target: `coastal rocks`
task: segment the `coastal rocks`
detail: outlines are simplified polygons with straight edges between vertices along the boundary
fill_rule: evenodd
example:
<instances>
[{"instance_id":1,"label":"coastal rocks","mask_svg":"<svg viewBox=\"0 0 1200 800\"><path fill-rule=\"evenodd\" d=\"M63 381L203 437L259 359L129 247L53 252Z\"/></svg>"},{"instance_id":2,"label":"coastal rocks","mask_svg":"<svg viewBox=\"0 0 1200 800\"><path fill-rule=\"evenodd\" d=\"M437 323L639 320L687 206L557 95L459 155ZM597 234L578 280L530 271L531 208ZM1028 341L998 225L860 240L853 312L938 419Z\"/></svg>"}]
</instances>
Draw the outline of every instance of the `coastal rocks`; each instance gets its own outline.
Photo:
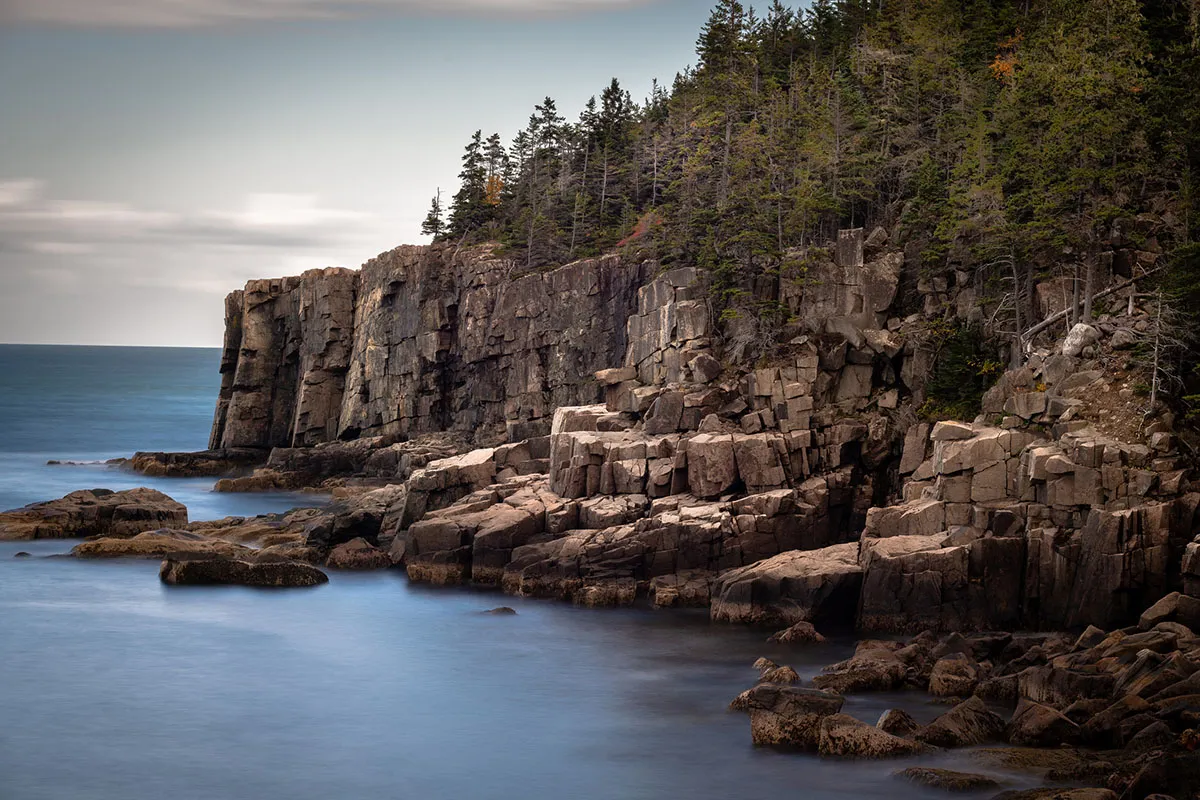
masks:
<instances>
[{"instance_id":1,"label":"coastal rocks","mask_svg":"<svg viewBox=\"0 0 1200 800\"><path fill-rule=\"evenodd\" d=\"M72 538L95 536L125 537L162 528L183 528L188 522L186 507L160 492L145 487L117 492L104 489L84 490L73 492L60 499L30 505L20 509L0 513L0 540L18 540Z\"/></svg>"},{"instance_id":2,"label":"coastal rocks","mask_svg":"<svg viewBox=\"0 0 1200 800\"><path fill-rule=\"evenodd\" d=\"M341 544L333 548L326 559L326 565L331 568L345 570L364 570L385 569L392 566L392 560L388 553L372 545L363 538L357 538Z\"/></svg>"},{"instance_id":3,"label":"coastal rocks","mask_svg":"<svg viewBox=\"0 0 1200 800\"><path fill-rule=\"evenodd\" d=\"M811 689L762 683L736 698L731 705L731 709L749 712L752 738L754 745L780 746L816 750L819 744L821 719L839 713L844 701L838 695Z\"/></svg>"},{"instance_id":4,"label":"coastal rocks","mask_svg":"<svg viewBox=\"0 0 1200 800\"><path fill-rule=\"evenodd\" d=\"M867 640L859 643L853 656L849 659L826 667L813 680L813 687L842 694L868 691L890 691L900 687L905 683L909 669L898 657L899 643Z\"/></svg>"},{"instance_id":5,"label":"coastal rocks","mask_svg":"<svg viewBox=\"0 0 1200 800\"><path fill-rule=\"evenodd\" d=\"M265 461L268 453L260 448L226 448L189 453L136 452L126 465L132 471L151 477L224 477L249 470Z\"/></svg>"},{"instance_id":6,"label":"coastal rocks","mask_svg":"<svg viewBox=\"0 0 1200 800\"><path fill-rule=\"evenodd\" d=\"M933 666L929 682L929 692L936 697L966 697L972 694L980 681L981 669L970 657L964 654L955 654L938 660Z\"/></svg>"},{"instance_id":7,"label":"coastal rocks","mask_svg":"<svg viewBox=\"0 0 1200 800\"><path fill-rule=\"evenodd\" d=\"M928 746L920 742L894 736L874 726L869 725L848 715L840 713L823 718L820 724L818 746L819 754L826 756L859 757L880 759L913 755L927 751Z\"/></svg>"},{"instance_id":8,"label":"coastal rocks","mask_svg":"<svg viewBox=\"0 0 1200 800\"><path fill-rule=\"evenodd\" d=\"M951 792L973 792L985 789L999 788L1002 784L994 778L984 775L960 772L946 769L923 767L911 767L894 773L896 777L917 785L940 789Z\"/></svg>"},{"instance_id":9,"label":"coastal rocks","mask_svg":"<svg viewBox=\"0 0 1200 800\"><path fill-rule=\"evenodd\" d=\"M768 641L773 643L794 644L818 644L826 641L825 637L819 633L811 623L804 621L798 622L786 629L778 632L770 637Z\"/></svg>"},{"instance_id":10,"label":"coastal rocks","mask_svg":"<svg viewBox=\"0 0 1200 800\"><path fill-rule=\"evenodd\" d=\"M298 562L270 560L259 562L225 558L164 559L160 572L160 580L167 585L236 585L277 588L317 586L328 582L328 576L311 565Z\"/></svg>"},{"instance_id":11,"label":"coastal rocks","mask_svg":"<svg viewBox=\"0 0 1200 800\"><path fill-rule=\"evenodd\" d=\"M1079 726L1071 720L1053 708L1022 698L1007 728L1007 741L1019 746L1052 747L1062 743L1073 743L1079 740Z\"/></svg>"},{"instance_id":12,"label":"coastal rocks","mask_svg":"<svg viewBox=\"0 0 1200 800\"><path fill-rule=\"evenodd\" d=\"M940 747L962 747L980 744L986 741L1001 739L1005 729L1005 720L990 710L982 700L972 697L937 718L914 735L922 742Z\"/></svg>"},{"instance_id":13,"label":"coastal rocks","mask_svg":"<svg viewBox=\"0 0 1200 800\"><path fill-rule=\"evenodd\" d=\"M249 281L244 289L226 298L226 333L221 365L222 383L209 445L211 449L308 445L336 438L346 372L349 368L354 305L359 275L349 269L332 268L309 271L298 277Z\"/></svg>"},{"instance_id":14,"label":"coastal rocks","mask_svg":"<svg viewBox=\"0 0 1200 800\"><path fill-rule=\"evenodd\" d=\"M71 552L74 557L88 559L117 558L150 558L155 559L178 558L191 555L210 555L235 558L252 556L255 551L250 548L230 542L211 538L195 532L176 530L159 530L137 534L131 537L106 537L84 542L74 547Z\"/></svg>"},{"instance_id":15,"label":"coastal rocks","mask_svg":"<svg viewBox=\"0 0 1200 800\"><path fill-rule=\"evenodd\" d=\"M745 567L727 572L719 576L714 586L711 616L716 621L738 622L779 627L793 625L800 622L841 621L852 618L857 604L863 571L858 564L858 545L846 543L812 551L789 551Z\"/></svg>"}]
</instances>

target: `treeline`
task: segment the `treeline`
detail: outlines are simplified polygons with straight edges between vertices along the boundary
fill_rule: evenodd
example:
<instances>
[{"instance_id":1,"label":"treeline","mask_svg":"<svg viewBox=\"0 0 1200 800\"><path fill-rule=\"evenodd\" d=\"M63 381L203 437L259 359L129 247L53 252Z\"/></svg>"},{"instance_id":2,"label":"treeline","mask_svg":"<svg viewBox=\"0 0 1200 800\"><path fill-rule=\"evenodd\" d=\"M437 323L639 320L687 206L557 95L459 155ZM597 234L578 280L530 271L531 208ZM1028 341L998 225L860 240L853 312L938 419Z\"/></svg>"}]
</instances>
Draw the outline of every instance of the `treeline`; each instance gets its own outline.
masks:
<instances>
[{"instance_id":1,"label":"treeline","mask_svg":"<svg viewBox=\"0 0 1200 800\"><path fill-rule=\"evenodd\" d=\"M958 269L984 270L1015 299L1015 315L1032 302L1032 280L1047 270L1084 268L1095 259L1119 221L1152 211L1166 228L1154 244L1185 260L1200 220L1200 0L816 0L800 11L777 0L761 14L735 0L720 0L697 39L697 64L638 102L614 80L570 122L550 97L536 106L527 126L510 144L478 131L465 149L460 188L445 205L435 198L424 232L456 242L498 240L531 269L628 246L651 256L708 267L728 291L786 267L795 248L827 242L839 228L880 225L903 232L903 244L927 275Z\"/></svg>"}]
</instances>

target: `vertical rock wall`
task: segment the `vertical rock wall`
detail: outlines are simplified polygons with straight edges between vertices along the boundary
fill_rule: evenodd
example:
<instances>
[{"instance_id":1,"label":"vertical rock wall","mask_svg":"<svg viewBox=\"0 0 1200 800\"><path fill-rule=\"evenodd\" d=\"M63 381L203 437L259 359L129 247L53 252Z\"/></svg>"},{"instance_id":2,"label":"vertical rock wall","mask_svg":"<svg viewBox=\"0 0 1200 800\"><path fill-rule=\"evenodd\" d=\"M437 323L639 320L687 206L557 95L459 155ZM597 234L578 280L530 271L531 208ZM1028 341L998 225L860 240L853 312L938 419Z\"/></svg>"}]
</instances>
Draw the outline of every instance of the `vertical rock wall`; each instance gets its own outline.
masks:
<instances>
[{"instance_id":1,"label":"vertical rock wall","mask_svg":"<svg viewBox=\"0 0 1200 800\"><path fill-rule=\"evenodd\" d=\"M244 291L232 293L226 300L226 335L221 367L222 385L209 444L211 448L255 447L263 448L312 444L328 440L335 431L342 400L342 383L348 364L353 302L358 275L348 269L332 269L306 271L303 276L249 281Z\"/></svg>"},{"instance_id":2,"label":"vertical rock wall","mask_svg":"<svg viewBox=\"0 0 1200 800\"><path fill-rule=\"evenodd\" d=\"M253 281L227 299L223 378L210 447L310 446L335 439L451 430L467 432L481 443L546 434L554 407L596 402L603 394L592 373L621 361L626 351L626 320L637 311L637 292L649 277L652 265L627 263L615 256L577 262L549 271L518 275L515 261L495 257L491 247L466 248L405 246L370 260L359 272L335 269L308 272L298 278Z\"/></svg>"}]
</instances>

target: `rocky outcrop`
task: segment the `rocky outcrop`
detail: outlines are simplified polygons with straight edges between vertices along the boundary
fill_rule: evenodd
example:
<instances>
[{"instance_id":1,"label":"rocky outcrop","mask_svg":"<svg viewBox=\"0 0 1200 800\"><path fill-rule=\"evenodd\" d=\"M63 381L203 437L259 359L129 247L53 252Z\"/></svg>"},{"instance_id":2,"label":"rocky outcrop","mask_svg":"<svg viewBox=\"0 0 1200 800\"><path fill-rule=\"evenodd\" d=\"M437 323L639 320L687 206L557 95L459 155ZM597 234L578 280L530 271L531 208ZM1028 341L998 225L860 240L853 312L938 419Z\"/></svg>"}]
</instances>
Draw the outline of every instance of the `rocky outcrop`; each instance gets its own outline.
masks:
<instances>
[{"instance_id":1,"label":"rocky outcrop","mask_svg":"<svg viewBox=\"0 0 1200 800\"><path fill-rule=\"evenodd\" d=\"M248 471L263 462L267 452L258 448L229 448L191 453L137 452L124 466L136 472L152 477L223 477Z\"/></svg>"},{"instance_id":2,"label":"rocky outcrop","mask_svg":"<svg viewBox=\"0 0 1200 800\"><path fill-rule=\"evenodd\" d=\"M328 582L328 577L318 569L308 564L283 560L278 561L270 560L250 561L238 559L202 557L164 560L160 570L160 579L166 585L238 585L268 588L291 588L316 586Z\"/></svg>"},{"instance_id":3,"label":"rocky outcrop","mask_svg":"<svg viewBox=\"0 0 1200 800\"><path fill-rule=\"evenodd\" d=\"M547 431L554 407L598 400L600 390L591 373L622 361L626 348L626 321L635 311L636 294L652 267L612 257L582 261L547 272L516 275L517 263L493 255L490 247L401 247L368 262L359 272L336 269L311 271L297 278L254 281L228 298L222 387L210 447L301 447L365 436L464 431L482 442L505 441L511 427L517 439Z\"/></svg>"},{"instance_id":4,"label":"rocky outcrop","mask_svg":"<svg viewBox=\"0 0 1200 800\"><path fill-rule=\"evenodd\" d=\"M161 492L144 487L117 492L101 489L75 491L57 500L33 504L20 509L0 513L0 540L16 540L78 538L94 536L129 537L142 532L165 528L180 528L188 524L187 508Z\"/></svg>"},{"instance_id":5,"label":"rocky outcrop","mask_svg":"<svg viewBox=\"0 0 1200 800\"><path fill-rule=\"evenodd\" d=\"M128 538L104 537L82 543L72 548L71 555L83 559L124 558L175 559L189 556L208 555L232 558L251 558L256 552L251 548L191 531L169 530L158 530L138 534Z\"/></svg>"},{"instance_id":6,"label":"rocky outcrop","mask_svg":"<svg viewBox=\"0 0 1200 800\"><path fill-rule=\"evenodd\" d=\"M277 446L310 445L335 438L352 347L353 317L359 275L349 269L311 270L298 277L252 281L226 299L226 334L221 366L222 382L209 448L267 448Z\"/></svg>"}]
</instances>

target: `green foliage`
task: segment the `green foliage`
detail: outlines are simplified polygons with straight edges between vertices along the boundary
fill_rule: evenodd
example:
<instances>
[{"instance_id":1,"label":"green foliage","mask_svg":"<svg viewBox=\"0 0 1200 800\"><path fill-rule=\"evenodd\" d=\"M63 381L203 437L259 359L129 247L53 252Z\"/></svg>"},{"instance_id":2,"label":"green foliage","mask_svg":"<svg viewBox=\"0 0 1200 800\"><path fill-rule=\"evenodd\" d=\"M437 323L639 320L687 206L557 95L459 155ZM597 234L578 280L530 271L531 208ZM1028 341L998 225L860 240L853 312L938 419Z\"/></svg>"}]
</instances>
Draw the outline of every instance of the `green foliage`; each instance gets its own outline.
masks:
<instances>
[{"instance_id":1,"label":"green foliage","mask_svg":"<svg viewBox=\"0 0 1200 800\"><path fill-rule=\"evenodd\" d=\"M534 269L627 246L663 262L706 267L721 310L743 302L764 281L794 279L786 265L804 250L830 242L841 227L882 225L903 232L900 242L928 274L958 269L981 273L981 284L996 298L1018 286L1031 299L1034 280L1073 269L1075 260L1096 255L1115 219L1168 210L1181 223L1160 244L1168 251L1200 232L1200 36L1196 3L1173 0L818 0L803 4L772 0L761 17L739 0L719 0L696 40L697 63L637 103L614 78L571 121L560 114L552 97L541 101L506 151L498 135L475 134L466 149L444 236L469 242L498 239L511 257ZM1008 311L1027 324L1032 308Z\"/></svg>"},{"instance_id":2,"label":"green foliage","mask_svg":"<svg viewBox=\"0 0 1200 800\"><path fill-rule=\"evenodd\" d=\"M992 357L993 348L989 348L979 328L974 326L953 327L943 324L932 332L932 340L937 348L933 373L926 385L927 400L920 412L928 418L973 419L980 411L982 397L1004 370L1004 365Z\"/></svg>"}]
</instances>

